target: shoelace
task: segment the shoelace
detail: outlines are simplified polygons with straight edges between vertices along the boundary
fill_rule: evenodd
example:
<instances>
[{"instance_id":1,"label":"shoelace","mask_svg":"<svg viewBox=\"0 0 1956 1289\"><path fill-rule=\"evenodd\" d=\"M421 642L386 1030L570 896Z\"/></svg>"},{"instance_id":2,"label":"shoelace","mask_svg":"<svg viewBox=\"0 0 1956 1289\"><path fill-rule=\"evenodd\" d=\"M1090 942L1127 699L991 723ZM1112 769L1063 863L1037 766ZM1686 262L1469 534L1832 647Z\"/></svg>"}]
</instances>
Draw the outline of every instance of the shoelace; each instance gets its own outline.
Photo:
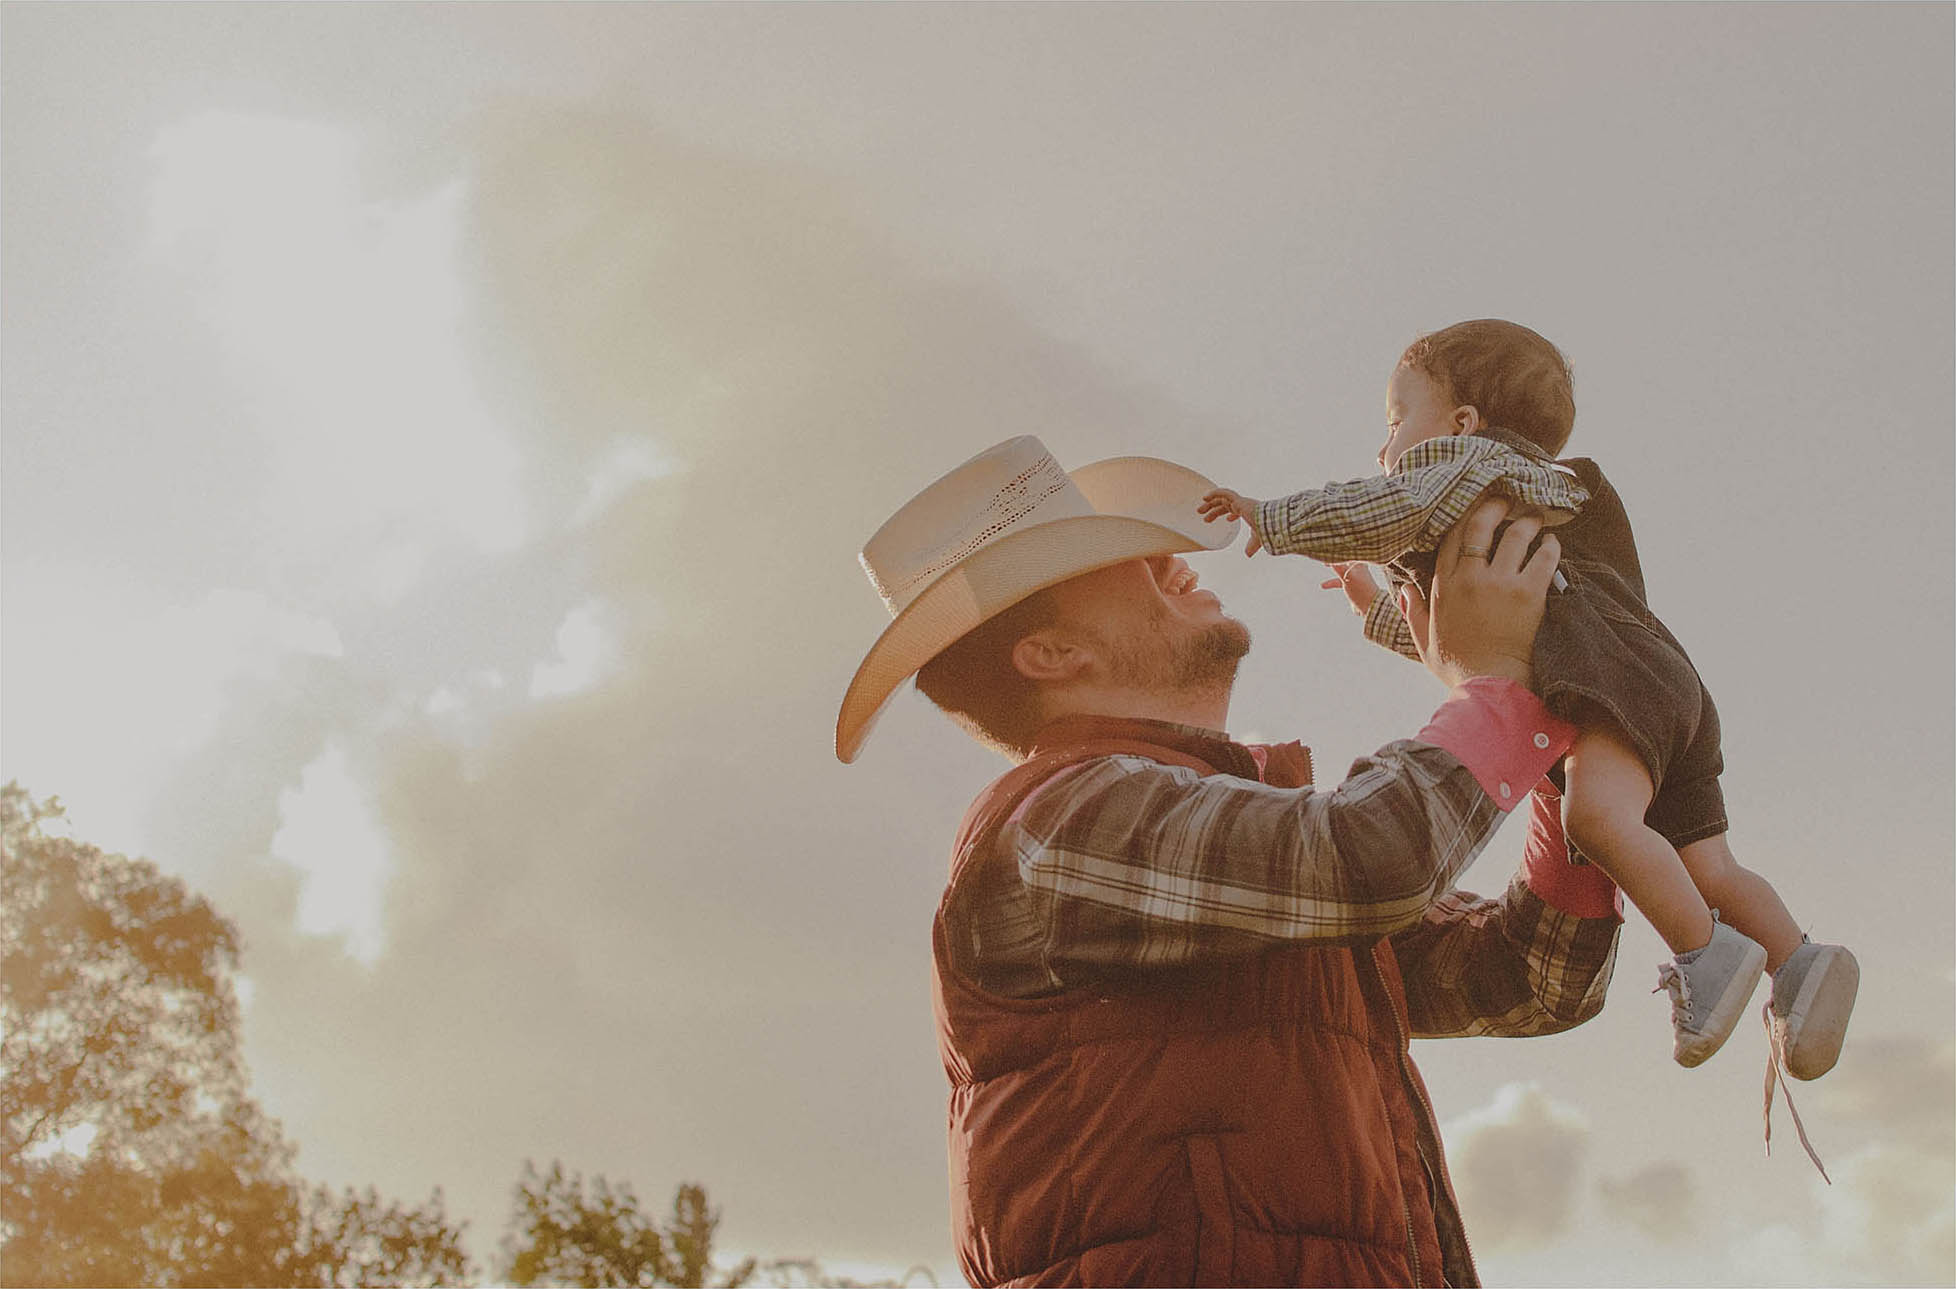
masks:
<instances>
[{"instance_id":1,"label":"shoelace","mask_svg":"<svg viewBox=\"0 0 1956 1289\"><path fill-rule=\"evenodd\" d=\"M1768 1040L1768 1061L1765 1074L1763 1116L1766 1153L1770 1155L1771 1146L1773 1094L1777 1085L1793 1119L1800 1143L1826 1183L1831 1185L1831 1178L1809 1140L1790 1091L1790 1078L1785 1075L1782 1067L1781 1036L1774 1028L1770 999L1761 1007ZM1657 985L1651 992L1655 993L1669 989L1672 997L1674 1019L1680 1015L1687 1023L1692 1019L1693 1007L1690 984L1686 974L1669 962L1659 964Z\"/></svg>"},{"instance_id":2,"label":"shoelace","mask_svg":"<svg viewBox=\"0 0 1956 1289\"><path fill-rule=\"evenodd\" d=\"M1689 982L1684 972L1671 962L1663 962L1658 967L1658 985L1650 992L1654 993L1669 989L1672 999L1674 1024L1680 1016L1687 1022L1692 1019L1693 1007Z\"/></svg>"},{"instance_id":3,"label":"shoelace","mask_svg":"<svg viewBox=\"0 0 1956 1289\"><path fill-rule=\"evenodd\" d=\"M1768 1062L1765 1074L1764 1091L1764 1129L1766 1152L1770 1156L1772 1125L1773 1094L1777 1083L1792 1116L1801 1144L1827 1184L1831 1185L1831 1180L1822 1162L1810 1143L1790 1093L1790 1080L1782 1070L1781 1036L1774 1027L1770 1000L1762 1006L1762 1017L1766 1026L1768 1041Z\"/></svg>"}]
</instances>

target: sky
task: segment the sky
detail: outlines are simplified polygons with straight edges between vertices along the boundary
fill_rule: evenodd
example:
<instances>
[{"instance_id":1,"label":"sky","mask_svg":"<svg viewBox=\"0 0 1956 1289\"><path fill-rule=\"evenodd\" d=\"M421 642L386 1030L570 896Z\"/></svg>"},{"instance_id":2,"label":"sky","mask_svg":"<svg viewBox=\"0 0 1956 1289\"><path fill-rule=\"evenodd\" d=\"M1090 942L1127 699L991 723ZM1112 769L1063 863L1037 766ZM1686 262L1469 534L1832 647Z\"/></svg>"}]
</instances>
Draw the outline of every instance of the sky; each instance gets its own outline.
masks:
<instances>
[{"instance_id":1,"label":"sky","mask_svg":"<svg viewBox=\"0 0 1956 1289\"><path fill-rule=\"evenodd\" d=\"M1570 354L1580 408L1570 449L1604 463L1636 522L1652 605L1688 646L1722 712L1734 852L1771 879L1814 938L1853 946L1864 971L1855 1025L1836 1071L1794 1093L1835 1184L1821 1184L1780 1113L1770 1158L1760 1142L1764 1037L1748 1024L1701 1069L1672 1065L1658 938L1632 913L1605 1012L1566 1036L1418 1043L1484 1280L1513 1284L1945 1284L1956 1280L1956 696L1952 684L1956 469L1956 10L1946 5L484 5L157 5L0 8L0 776L64 801L75 836L154 860L210 897L244 932L245 1046L258 1097L296 1143L306 1176L418 1200L439 1185L487 1263L525 1158L627 1181L656 1209L693 1179L722 1207L724 1250L954 1282L928 932L962 808L1005 765L905 693L851 767L832 756L835 707L885 617L855 554L885 517L938 475L1001 438L1036 433L1067 466L1132 453L1171 457L1254 496L1371 472L1391 364L1415 335L1472 316L1521 320ZM1231 708L1234 734L1311 744L1322 778L1421 725L1442 695L1426 673L1368 645L1311 564L1224 552L1196 567L1257 636ZM1519 855L1511 824L1461 883L1498 891Z\"/></svg>"}]
</instances>

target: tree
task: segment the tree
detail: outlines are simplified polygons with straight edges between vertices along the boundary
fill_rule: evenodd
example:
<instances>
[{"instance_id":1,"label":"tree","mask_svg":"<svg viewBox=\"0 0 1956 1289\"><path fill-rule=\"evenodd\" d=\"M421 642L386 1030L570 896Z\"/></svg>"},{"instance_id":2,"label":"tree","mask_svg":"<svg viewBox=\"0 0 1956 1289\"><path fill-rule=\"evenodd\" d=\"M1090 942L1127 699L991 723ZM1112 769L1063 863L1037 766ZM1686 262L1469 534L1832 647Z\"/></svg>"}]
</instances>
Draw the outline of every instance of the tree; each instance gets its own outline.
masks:
<instances>
[{"instance_id":1,"label":"tree","mask_svg":"<svg viewBox=\"0 0 1956 1289\"><path fill-rule=\"evenodd\" d=\"M238 932L208 901L146 861L109 853L49 830L63 816L57 800L35 801L16 783L0 788L0 1217L0 1285L368 1286L465 1284L473 1270L438 1190L419 1208L385 1201L374 1191L308 1189L293 1171L294 1148L251 1096L239 1041ZM681 1184L663 1224L642 1212L632 1190L597 1177L590 1188L555 1162L546 1176L526 1162L505 1244L510 1283L739 1289L757 1274L753 1258L723 1272L712 1261L720 1215L700 1184Z\"/></svg>"},{"instance_id":2,"label":"tree","mask_svg":"<svg viewBox=\"0 0 1956 1289\"><path fill-rule=\"evenodd\" d=\"M671 1283L681 1289L708 1289L708 1273L712 1271L711 1252L713 1239L720 1221L720 1211L709 1207L704 1187L688 1182L677 1189L673 1204L674 1216L667 1228L667 1236L676 1265ZM715 1289L737 1289L751 1279L756 1263L750 1257L734 1270L711 1282Z\"/></svg>"},{"instance_id":3,"label":"tree","mask_svg":"<svg viewBox=\"0 0 1956 1289\"><path fill-rule=\"evenodd\" d=\"M506 1236L504 1278L516 1285L633 1286L681 1286L690 1289L737 1289L751 1278L756 1263L751 1259L712 1280L712 1241L721 1216L709 1206L704 1188L695 1184L680 1185L673 1202L673 1215L663 1228L642 1211L630 1185L612 1186L601 1174L595 1178L588 1195L581 1174L567 1174L555 1160L546 1176L527 1160L516 1188L509 1232Z\"/></svg>"},{"instance_id":4,"label":"tree","mask_svg":"<svg viewBox=\"0 0 1956 1289\"><path fill-rule=\"evenodd\" d=\"M16 783L0 790L0 877L8 896L0 911L0 1017L7 1025L0 1046L0 1166L14 1170L39 1147L85 1126L110 1145L137 1140L198 1115L201 1099L220 1104L239 1101L243 1077L233 1042L238 1010L229 974L237 967L236 931L205 902L149 865L44 833L41 824L60 815L58 802L34 803Z\"/></svg>"},{"instance_id":5,"label":"tree","mask_svg":"<svg viewBox=\"0 0 1956 1289\"><path fill-rule=\"evenodd\" d=\"M0 922L0 1189L5 1198L4 1254L0 1272L8 1282L124 1284L159 1282L172 1272L213 1284L250 1282L279 1260L259 1237L291 1222L292 1197L282 1182L291 1152L244 1094L244 1074L236 1046L236 932L203 900L150 866L44 831L61 814L57 801L36 804L16 783L0 790L0 879L7 891Z\"/></svg>"},{"instance_id":6,"label":"tree","mask_svg":"<svg viewBox=\"0 0 1956 1289\"><path fill-rule=\"evenodd\" d=\"M299 1236L296 1283L354 1289L370 1286L467 1284L472 1267L460 1242L461 1226L449 1227L441 1193L438 1189L424 1207L412 1209L383 1201L372 1186L362 1195L349 1188L337 1201L325 1187L317 1187L308 1195L306 1220Z\"/></svg>"},{"instance_id":7,"label":"tree","mask_svg":"<svg viewBox=\"0 0 1956 1289\"><path fill-rule=\"evenodd\" d=\"M37 803L15 783L0 794L0 1159L0 1284L237 1285L452 1283L468 1273L458 1229L447 1226L438 1195L423 1210L306 1192L292 1172L293 1149L249 1095L238 1037L238 932L207 901L145 861L106 852L46 830L62 814L57 800Z\"/></svg>"},{"instance_id":8,"label":"tree","mask_svg":"<svg viewBox=\"0 0 1956 1289\"><path fill-rule=\"evenodd\" d=\"M934 1287L938 1285L935 1274L927 1264L914 1264L905 1270L901 1278L866 1281L829 1273L815 1257L772 1259L759 1265L758 1273L766 1279L762 1282L777 1289L904 1289L914 1283Z\"/></svg>"}]
</instances>

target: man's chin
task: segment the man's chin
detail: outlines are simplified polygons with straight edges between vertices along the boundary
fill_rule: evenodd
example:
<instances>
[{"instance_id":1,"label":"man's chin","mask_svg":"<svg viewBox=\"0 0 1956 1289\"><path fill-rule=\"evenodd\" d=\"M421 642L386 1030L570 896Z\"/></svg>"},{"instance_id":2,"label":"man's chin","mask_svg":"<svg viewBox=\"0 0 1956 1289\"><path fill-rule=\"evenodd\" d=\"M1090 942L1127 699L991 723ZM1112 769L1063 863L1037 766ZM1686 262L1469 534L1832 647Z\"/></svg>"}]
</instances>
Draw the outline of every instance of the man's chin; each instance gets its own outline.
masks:
<instances>
[{"instance_id":1,"label":"man's chin","mask_svg":"<svg viewBox=\"0 0 1956 1289\"><path fill-rule=\"evenodd\" d=\"M1225 616L1205 632L1203 638L1206 649L1218 658L1226 657L1233 661L1241 659L1250 651L1252 638L1249 628L1239 620Z\"/></svg>"},{"instance_id":2,"label":"man's chin","mask_svg":"<svg viewBox=\"0 0 1956 1289\"><path fill-rule=\"evenodd\" d=\"M1248 627L1236 619L1225 617L1207 627L1190 639L1179 660L1178 681L1186 688L1209 688L1219 686L1226 689L1233 684L1240 660L1249 652L1251 637Z\"/></svg>"}]
</instances>

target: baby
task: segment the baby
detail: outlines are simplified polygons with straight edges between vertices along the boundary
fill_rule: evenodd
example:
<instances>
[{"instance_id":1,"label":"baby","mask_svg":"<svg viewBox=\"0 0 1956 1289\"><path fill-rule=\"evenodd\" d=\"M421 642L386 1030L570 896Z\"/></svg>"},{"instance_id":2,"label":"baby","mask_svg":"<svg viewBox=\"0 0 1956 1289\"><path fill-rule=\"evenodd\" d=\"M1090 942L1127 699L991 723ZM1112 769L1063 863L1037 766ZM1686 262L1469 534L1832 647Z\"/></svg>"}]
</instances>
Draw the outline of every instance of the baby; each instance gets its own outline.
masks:
<instances>
[{"instance_id":1,"label":"baby","mask_svg":"<svg viewBox=\"0 0 1956 1289\"><path fill-rule=\"evenodd\" d=\"M1672 999L1675 1060L1686 1067L1706 1061L1729 1036L1766 967L1774 980L1766 1020L1775 1057L1794 1078L1813 1079L1833 1068L1858 987L1858 964L1845 947L1808 941L1769 882L1737 862L1727 844L1718 715L1685 651L1646 606L1643 578L1626 512L1609 482L1589 459L1555 460L1572 431L1575 409L1568 361L1547 339L1511 321L1481 320L1457 324L1416 340L1401 357L1387 387L1387 440L1378 455L1383 475L1262 501L1219 488L1201 504L1205 519L1236 515L1253 531L1246 553L1303 554L1332 564L1354 609L1364 616L1367 637L1410 657L1418 656L1396 593L1409 581L1425 594L1440 539L1490 488L1542 513L1557 535L1563 556L1534 649L1534 683L1547 704L1581 731L1559 770L1566 832L1574 847L1611 876L1676 954L1658 972ZM1396 594L1384 594L1360 561L1385 565ZM1462 556L1490 557L1482 548L1462 548Z\"/></svg>"}]
</instances>

